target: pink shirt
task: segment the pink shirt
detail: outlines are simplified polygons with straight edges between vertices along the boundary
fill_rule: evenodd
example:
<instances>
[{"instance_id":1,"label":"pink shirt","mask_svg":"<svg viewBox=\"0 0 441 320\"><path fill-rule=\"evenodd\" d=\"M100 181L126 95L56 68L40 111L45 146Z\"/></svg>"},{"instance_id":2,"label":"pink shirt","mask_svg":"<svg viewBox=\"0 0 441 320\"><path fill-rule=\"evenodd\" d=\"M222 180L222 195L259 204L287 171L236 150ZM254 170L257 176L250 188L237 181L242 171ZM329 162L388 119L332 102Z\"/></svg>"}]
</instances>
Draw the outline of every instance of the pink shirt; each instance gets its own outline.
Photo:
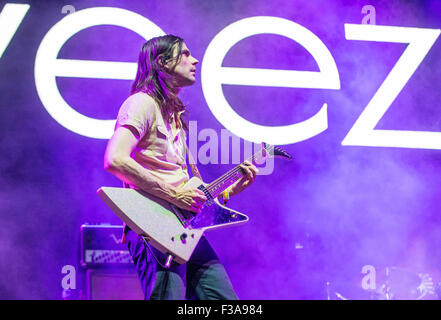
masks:
<instances>
[{"instance_id":1,"label":"pink shirt","mask_svg":"<svg viewBox=\"0 0 441 320\"><path fill-rule=\"evenodd\" d=\"M132 154L133 158L153 175L176 187L184 184L189 180L189 176L186 163L186 134L184 129L176 128L176 122L166 123L163 118L160 110L154 99L144 92L139 92L127 98L120 108L118 115L115 129L121 126L129 125L136 129L140 137L138 144ZM129 186L136 189L137 186Z\"/></svg>"}]
</instances>

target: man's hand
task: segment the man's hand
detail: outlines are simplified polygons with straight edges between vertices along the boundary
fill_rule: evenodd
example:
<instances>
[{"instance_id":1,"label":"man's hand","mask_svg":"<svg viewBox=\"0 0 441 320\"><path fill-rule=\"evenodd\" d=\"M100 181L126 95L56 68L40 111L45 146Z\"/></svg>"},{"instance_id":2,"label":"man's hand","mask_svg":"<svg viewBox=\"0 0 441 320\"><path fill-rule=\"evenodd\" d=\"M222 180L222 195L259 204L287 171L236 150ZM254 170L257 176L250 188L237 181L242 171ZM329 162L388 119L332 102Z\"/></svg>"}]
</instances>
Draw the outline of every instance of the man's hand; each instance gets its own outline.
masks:
<instances>
[{"instance_id":1,"label":"man's hand","mask_svg":"<svg viewBox=\"0 0 441 320\"><path fill-rule=\"evenodd\" d=\"M233 184L231 188L230 195L231 196L236 195L241 192L248 187L254 182L257 175L258 169L248 161L245 161L240 167L242 168L245 174L245 175Z\"/></svg>"},{"instance_id":2,"label":"man's hand","mask_svg":"<svg viewBox=\"0 0 441 320\"><path fill-rule=\"evenodd\" d=\"M207 200L207 199L202 191L198 189L190 189L183 187L179 188L176 188L172 203L178 207L182 209L191 211L196 213L200 213L202 209L204 204Z\"/></svg>"}]
</instances>

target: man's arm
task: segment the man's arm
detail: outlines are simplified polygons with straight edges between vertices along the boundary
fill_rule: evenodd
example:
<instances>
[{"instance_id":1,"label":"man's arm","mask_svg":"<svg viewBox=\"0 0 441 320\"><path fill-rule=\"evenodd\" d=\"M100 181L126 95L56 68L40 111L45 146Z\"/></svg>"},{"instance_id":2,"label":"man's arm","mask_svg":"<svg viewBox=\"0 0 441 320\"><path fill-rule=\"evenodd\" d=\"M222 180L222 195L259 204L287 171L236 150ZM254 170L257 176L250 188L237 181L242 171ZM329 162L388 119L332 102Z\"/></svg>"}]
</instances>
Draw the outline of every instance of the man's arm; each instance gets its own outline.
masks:
<instances>
[{"instance_id":1,"label":"man's arm","mask_svg":"<svg viewBox=\"0 0 441 320\"><path fill-rule=\"evenodd\" d=\"M109 141L106 150L104 160L104 166L105 170L113 174L124 182L135 185L142 190L150 193L169 202L174 204L180 208L199 213L204 202L207 200L202 191L194 189L177 188L152 175L149 171L139 164L130 156L139 141L137 131L129 126L122 126L117 128L112 137Z\"/></svg>"}]
</instances>

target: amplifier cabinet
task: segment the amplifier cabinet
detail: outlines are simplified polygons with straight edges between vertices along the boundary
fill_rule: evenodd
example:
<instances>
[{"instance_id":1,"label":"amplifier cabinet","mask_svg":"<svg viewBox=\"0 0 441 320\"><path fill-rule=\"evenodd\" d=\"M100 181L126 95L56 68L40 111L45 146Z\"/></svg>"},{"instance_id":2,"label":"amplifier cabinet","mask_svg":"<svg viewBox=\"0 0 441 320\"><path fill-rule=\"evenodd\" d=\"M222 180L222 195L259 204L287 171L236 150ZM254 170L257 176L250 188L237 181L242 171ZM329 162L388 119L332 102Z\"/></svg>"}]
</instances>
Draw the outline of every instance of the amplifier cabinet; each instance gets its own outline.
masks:
<instances>
[{"instance_id":1,"label":"amplifier cabinet","mask_svg":"<svg viewBox=\"0 0 441 320\"><path fill-rule=\"evenodd\" d=\"M120 270L88 269L86 273L87 289L87 300L143 300L144 296L136 271Z\"/></svg>"},{"instance_id":2,"label":"amplifier cabinet","mask_svg":"<svg viewBox=\"0 0 441 320\"><path fill-rule=\"evenodd\" d=\"M121 238L123 230L123 225L97 224L83 224L80 229L81 235L81 254L80 263L82 267L92 268L95 267L104 267L117 266L121 267L128 266L133 266L133 261L126 245L121 243Z\"/></svg>"},{"instance_id":3,"label":"amplifier cabinet","mask_svg":"<svg viewBox=\"0 0 441 320\"><path fill-rule=\"evenodd\" d=\"M91 300L137 300L144 299L144 295L130 254L126 245L121 243L121 238L123 230L123 225L99 224L90 224L86 223L80 226L81 252L80 264L82 271L82 275L87 295L82 297Z\"/></svg>"}]
</instances>

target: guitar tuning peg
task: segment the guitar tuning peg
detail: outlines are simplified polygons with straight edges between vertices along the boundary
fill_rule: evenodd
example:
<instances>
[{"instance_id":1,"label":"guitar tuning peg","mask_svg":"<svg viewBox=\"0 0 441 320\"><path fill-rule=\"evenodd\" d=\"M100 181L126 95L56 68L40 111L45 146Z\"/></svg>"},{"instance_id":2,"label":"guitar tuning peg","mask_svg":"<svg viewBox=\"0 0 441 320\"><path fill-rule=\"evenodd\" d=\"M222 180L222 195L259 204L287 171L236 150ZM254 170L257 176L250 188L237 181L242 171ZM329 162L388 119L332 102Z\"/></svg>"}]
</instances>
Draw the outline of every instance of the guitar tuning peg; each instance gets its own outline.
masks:
<instances>
[{"instance_id":1,"label":"guitar tuning peg","mask_svg":"<svg viewBox=\"0 0 441 320\"><path fill-rule=\"evenodd\" d=\"M274 147L274 151L273 152L274 156L280 156L286 158L290 160L292 159L292 156L287 152L279 147Z\"/></svg>"}]
</instances>

